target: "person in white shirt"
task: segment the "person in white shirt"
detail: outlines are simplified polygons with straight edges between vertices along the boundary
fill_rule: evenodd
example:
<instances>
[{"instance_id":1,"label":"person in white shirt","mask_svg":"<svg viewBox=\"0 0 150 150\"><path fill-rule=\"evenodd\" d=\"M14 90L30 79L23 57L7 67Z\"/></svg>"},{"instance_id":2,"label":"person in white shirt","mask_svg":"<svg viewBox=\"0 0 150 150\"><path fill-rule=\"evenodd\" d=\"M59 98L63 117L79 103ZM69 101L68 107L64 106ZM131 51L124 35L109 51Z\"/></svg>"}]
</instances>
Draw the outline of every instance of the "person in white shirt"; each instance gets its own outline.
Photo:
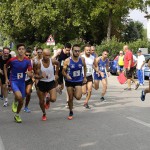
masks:
<instances>
[{"instance_id":1,"label":"person in white shirt","mask_svg":"<svg viewBox=\"0 0 150 150\"><path fill-rule=\"evenodd\" d=\"M84 53L80 56L83 57L84 57L86 66L86 74L87 82L82 85L82 93L85 94L86 94L86 98L84 102L84 107L88 109L90 109L89 105L88 104L89 100L91 96L92 91L93 77L93 67L95 59L95 57L90 54L91 48L92 47L88 44L84 46Z\"/></svg>"},{"instance_id":2,"label":"person in white shirt","mask_svg":"<svg viewBox=\"0 0 150 150\"><path fill-rule=\"evenodd\" d=\"M137 60L137 65L136 70L137 68L137 74L138 80L140 85L144 85L144 72L145 62L145 58L143 54L142 56L142 51L140 50L138 50L137 55L138 55Z\"/></svg>"}]
</instances>

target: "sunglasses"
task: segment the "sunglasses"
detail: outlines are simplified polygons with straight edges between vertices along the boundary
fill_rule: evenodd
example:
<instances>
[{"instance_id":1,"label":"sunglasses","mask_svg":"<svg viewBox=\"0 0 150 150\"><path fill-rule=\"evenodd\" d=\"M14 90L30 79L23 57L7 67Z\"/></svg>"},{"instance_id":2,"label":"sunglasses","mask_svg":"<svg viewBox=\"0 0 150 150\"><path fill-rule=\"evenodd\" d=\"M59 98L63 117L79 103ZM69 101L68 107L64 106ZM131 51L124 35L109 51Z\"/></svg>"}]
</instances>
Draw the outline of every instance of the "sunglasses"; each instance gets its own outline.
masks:
<instances>
[{"instance_id":1,"label":"sunglasses","mask_svg":"<svg viewBox=\"0 0 150 150\"><path fill-rule=\"evenodd\" d=\"M26 53L26 56L30 57L32 55L27 55Z\"/></svg>"},{"instance_id":2,"label":"sunglasses","mask_svg":"<svg viewBox=\"0 0 150 150\"><path fill-rule=\"evenodd\" d=\"M79 53L81 51L79 50L74 50L74 52Z\"/></svg>"}]
</instances>

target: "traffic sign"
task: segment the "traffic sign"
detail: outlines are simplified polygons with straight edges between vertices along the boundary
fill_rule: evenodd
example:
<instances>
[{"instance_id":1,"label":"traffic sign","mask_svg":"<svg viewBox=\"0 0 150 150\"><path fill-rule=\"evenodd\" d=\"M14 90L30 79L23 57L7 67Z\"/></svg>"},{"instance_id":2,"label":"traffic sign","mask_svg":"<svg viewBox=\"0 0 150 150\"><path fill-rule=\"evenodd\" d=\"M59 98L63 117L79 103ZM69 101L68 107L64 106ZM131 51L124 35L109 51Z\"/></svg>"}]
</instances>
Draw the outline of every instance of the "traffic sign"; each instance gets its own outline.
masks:
<instances>
[{"instance_id":1,"label":"traffic sign","mask_svg":"<svg viewBox=\"0 0 150 150\"><path fill-rule=\"evenodd\" d=\"M55 45L55 41L52 35L50 35L47 40L46 43L48 45Z\"/></svg>"}]
</instances>

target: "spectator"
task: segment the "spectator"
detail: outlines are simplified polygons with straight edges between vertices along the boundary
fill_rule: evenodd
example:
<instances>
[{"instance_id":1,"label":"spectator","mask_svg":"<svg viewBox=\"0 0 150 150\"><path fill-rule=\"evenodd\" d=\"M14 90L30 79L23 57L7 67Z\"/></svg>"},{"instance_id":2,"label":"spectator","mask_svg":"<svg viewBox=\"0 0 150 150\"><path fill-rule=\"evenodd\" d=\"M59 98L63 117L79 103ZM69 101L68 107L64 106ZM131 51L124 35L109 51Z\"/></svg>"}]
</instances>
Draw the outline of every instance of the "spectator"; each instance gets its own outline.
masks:
<instances>
[{"instance_id":1,"label":"spectator","mask_svg":"<svg viewBox=\"0 0 150 150\"><path fill-rule=\"evenodd\" d=\"M124 63L124 56L123 51L120 51L118 58L118 60L117 73L119 74L123 71Z\"/></svg>"},{"instance_id":2,"label":"spectator","mask_svg":"<svg viewBox=\"0 0 150 150\"><path fill-rule=\"evenodd\" d=\"M138 55L137 60L137 68L136 66L137 70L137 77L140 85L144 85L144 74L145 62L145 58L143 54L142 56L142 51L140 50L138 50L137 55Z\"/></svg>"}]
</instances>

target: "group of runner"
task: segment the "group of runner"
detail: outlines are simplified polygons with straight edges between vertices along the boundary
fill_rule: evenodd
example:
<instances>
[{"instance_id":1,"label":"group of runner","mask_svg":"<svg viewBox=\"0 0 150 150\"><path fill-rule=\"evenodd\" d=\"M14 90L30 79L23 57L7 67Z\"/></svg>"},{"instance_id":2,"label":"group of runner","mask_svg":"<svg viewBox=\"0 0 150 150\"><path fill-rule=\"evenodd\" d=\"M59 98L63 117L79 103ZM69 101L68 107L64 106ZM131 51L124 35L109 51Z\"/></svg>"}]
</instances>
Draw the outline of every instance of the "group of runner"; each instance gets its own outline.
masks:
<instances>
[{"instance_id":1,"label":"group of runner","mask_svg":"<svg viewBox=\"0 0 150 150\"><path fill-rule=\"evenodd\" d=\"M66 43L63 49L59 49L52 55L49 49L37 48L33 58L32 55L32 48L26 48L24 44L17 44L17 56L11 58L9 48L3 48L3 53L2 60L0 59L2 65L0 70L4 100L4 107L8 106L8 94L7 89L10 85L14 95L14 100L12 104L12 111L15 113L14 118L17 123L21 123L22 120L19 114L23 106L25 98L25 104L24 111L28 113L31 111L28 107L30 100L32 89L33 83L36 89L37 95L39 99L39 104L43 114L42 116L42 120L45 121L47 120L46 109L50 109L50 103L56 102L57 96L57 92L61 95L65 83L66 89L67 105L69 109L68 119L71 120L73 119L73 98L80 100L83 94L87 94L83 105L86 109L90 109L89 102L92 92L92 88L98 91L99 87L100 80L102 84L102 90L100 98L100 101L106 101L104 96L105 96L107 89L107 78L109 75L109 66L108 51L106 50L103 51L101 56L98 57L95 51L95 47L88 44L84 46L84 50L82 53L80 46L76 44L72 46L70 43Z\"/></svg>"}]
</instances>

